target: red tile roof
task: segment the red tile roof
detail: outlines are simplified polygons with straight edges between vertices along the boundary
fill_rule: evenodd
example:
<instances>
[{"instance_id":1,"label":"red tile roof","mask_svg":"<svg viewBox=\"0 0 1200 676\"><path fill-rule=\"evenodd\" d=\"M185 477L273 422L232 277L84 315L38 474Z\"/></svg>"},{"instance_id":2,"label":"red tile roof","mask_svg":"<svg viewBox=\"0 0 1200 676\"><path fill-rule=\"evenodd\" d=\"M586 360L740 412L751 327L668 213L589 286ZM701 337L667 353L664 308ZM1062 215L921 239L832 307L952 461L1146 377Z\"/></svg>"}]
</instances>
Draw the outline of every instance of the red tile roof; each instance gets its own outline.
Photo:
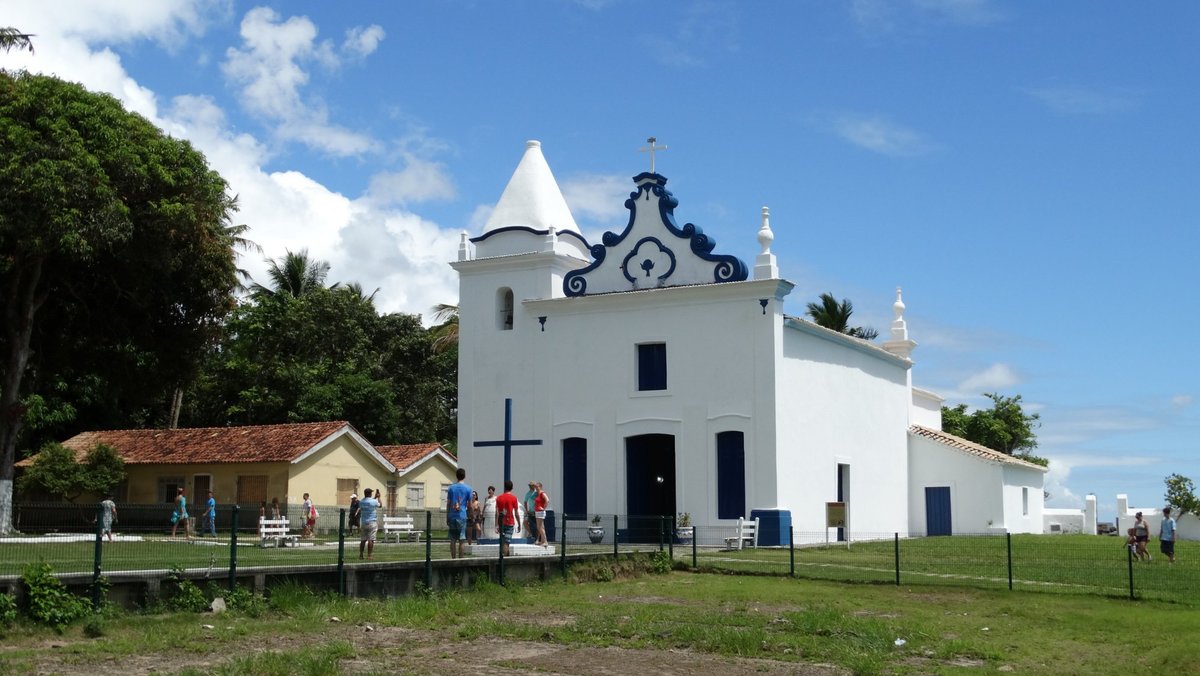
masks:
<instances>
[{"instance_id":1,"label":"red tile roof","mask_svg":"<svg viewBox=\"0 0 1200 676\"><path fill-rule=\"evenodd\" d=\"M438 443L423 443L421 444L395 445L384 445L376 446L376 450L387 460L393 464L401 473L429 454L441 448L452 460L453 456Z\"/></svg>"},{"instance_id":2,"label":"red tile roof","mask_svg":"<svg viewBox=\"0 0 1200 676\"><path fill-rule=\"evenodd\" d=\"M177 464L271 462L290 462L341 430L353 428L345 421L235 427L93 431L84 432L64 441L63 445L75 451L80 458L98 443L109 444L128 464Z\"/></svg>"},{"instance_id":3,"label":"red tile roof","mask_svg":"<svg viewBox=\"0 0 1200 676\"><path fill-rule=\"evenodd\" d=\"M1021 466L1040 470L1044 472L1049 470L1047 468L994 450L948 433L917 425L912 425L909 429L910 434L916 435L994 462Z\"/></svg>"}]
</instances>

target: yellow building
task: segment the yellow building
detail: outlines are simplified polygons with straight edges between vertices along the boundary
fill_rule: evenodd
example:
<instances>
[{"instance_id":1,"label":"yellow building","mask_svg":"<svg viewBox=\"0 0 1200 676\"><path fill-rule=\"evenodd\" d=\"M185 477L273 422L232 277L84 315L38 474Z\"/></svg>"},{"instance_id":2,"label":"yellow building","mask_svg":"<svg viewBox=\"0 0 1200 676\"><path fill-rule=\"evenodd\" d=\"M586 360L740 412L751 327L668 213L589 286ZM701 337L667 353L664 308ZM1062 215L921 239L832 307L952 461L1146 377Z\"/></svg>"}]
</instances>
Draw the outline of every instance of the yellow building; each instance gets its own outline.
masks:
<instances>
[{"instance_id":1,"label":"yellow building","mask_svg":"<svg viewBox=\"0 0 1200 676\"><path fill-rule=\"evenodd\" d=\"M447 487L456 480L457 460L438 443L378 446L377 450L396 468L396 480L385 494L384 506L390 511L401 510L418 511L431 510L436 511L445 509Z\"/></svg>"},{"instance_id":2,"label":"yellow building","mask_svg":"<svg viewBox=\"0 0 1200 676\"><path fill-rule=\"evenodd\" d=\"M261 502L277 498L282 505L299 504L307 492L317 506L348 506L352 492L361 495L362 488L395 486L397 468L346 421L216 428L96 431L84 432L63 443L80 457L100 442L112 446L124 460L128 479L116 497L119 502L134 504L172 503L180 486L193 504L202 503L211 489L219 505L235 503L257 510Z\"/></svg>"}]
</instances>

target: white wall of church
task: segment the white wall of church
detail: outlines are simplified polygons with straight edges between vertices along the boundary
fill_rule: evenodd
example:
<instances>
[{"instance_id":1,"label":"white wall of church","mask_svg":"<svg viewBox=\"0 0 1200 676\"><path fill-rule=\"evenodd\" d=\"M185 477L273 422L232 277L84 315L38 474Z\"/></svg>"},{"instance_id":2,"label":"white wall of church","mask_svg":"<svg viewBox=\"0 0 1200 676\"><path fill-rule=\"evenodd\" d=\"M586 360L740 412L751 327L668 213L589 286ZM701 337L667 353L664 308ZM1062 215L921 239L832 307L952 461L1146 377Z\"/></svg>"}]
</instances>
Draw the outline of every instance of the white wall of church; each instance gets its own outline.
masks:
<instances>
[{"instance_id":1,"label":"white wall of church","mask_svg":"<svg viewBox=\"0 0 1200 676\"><path fill-rule=\"evenodd\" d=\"M940 431L942 430L941 406L944 400L940 397L932 393L913 387L912 392L912 408L910 424L917 425Z\"/></svg>"},{"instance_id":2,"label":"white wall of church","mask_svg":"<svg viewBox=\"0 0 1200 676\"><path fill-rule=\"evenodd\" d=\"M1043 533L1044 487L1044 473L1039 470L1013 465L1004 465L1002 469L1003 484L1004 518L1002 525L1011 533Z\"/></svg>"},{"instance_id":3,"label":"white wall of church","mask_svg":"<svg viewBox=\"0 0 1200 676\"><path fill-rule=\"evenodd\" d=\"M795 532L823 539L825 532L825 503L837 500L838 464L849 465L848 503L851 540L908 531L907 498L907 430L910 404L906 363L888 355L877 354L874 348L854 345L850 339L816 327L796 328L789 326L783 331L777 389L779 393L778 448L779 457L777 482L780 506L791 510Z\"/></svg>"},{"instance_id":4,"label":"white wall of church","mask_svg":"<svg viewBox=\"0 0 1200 676\"><path fill-rule=\"evenodd\" d=\"M910 436L909 473L911 490L908 496L910 531L913 535L927 535L925 489L931 487L948 487L950 491L951 511L951 525L953 533L973 534L984 533L1003 526L1007 499L1001 488L1004 484L1003 472L999 465L920 437Z\"/></svg>"}]
</instances>

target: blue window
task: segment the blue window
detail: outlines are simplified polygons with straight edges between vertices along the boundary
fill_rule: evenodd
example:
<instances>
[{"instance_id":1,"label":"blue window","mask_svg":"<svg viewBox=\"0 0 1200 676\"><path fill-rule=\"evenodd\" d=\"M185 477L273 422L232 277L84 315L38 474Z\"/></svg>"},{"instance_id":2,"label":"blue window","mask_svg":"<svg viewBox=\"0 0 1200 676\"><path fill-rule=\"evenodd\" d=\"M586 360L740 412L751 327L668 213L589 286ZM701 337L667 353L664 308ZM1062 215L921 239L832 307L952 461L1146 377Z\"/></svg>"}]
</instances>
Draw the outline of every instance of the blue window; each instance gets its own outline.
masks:
<instances>
[{"instance_id":1,"label":"blue window","mask_svg":"<svg viewBox=\"0 0 1200 676\"><path fill-rule=\"evenodd\" d=\"M717 461L717 518L722 519L734 519L745 516L745 466L744 433L732 431L717 433L716 441Z\"/></svg>"},{"instance_id":2,"label":"blue window","mask_svg":"<svg viewBox=\"0 0 1200 676\"><path fill-rule=\"evenodd\" d=\"M665 343L650 343L648 344L638 344L637 352L638 391L667 390L667 368L666 347Z\"/></svg>"}]
</instances>

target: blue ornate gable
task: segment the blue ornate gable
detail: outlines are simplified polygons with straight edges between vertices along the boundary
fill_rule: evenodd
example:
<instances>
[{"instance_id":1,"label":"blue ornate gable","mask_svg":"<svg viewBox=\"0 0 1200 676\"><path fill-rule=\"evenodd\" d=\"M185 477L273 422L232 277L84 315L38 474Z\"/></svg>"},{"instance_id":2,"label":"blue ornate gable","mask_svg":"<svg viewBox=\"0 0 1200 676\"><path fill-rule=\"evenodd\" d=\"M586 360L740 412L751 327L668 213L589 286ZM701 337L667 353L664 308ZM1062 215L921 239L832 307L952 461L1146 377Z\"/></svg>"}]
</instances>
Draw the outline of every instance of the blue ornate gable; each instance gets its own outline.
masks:
<instances>
[{"instance_id":1,"label":"blue ornate gable","mask_svg":"<svg viewBox=\"0 0 1200 676\"><path fill-rule=\"evenodd\" d=\"M673 212L679 201L664 187L668 179L659 174L646 172L633 177L637 188L624 203L630 212L629 222L621 233L605 232L600 243L589 247L593 262L586 267L569 273L564 278L564 293L569 296L674 286L747 280L747 265L735 256L714 254L715 241L704 234L700 228L690 223L677 227Z\"/></svg>"}]
</instances>

